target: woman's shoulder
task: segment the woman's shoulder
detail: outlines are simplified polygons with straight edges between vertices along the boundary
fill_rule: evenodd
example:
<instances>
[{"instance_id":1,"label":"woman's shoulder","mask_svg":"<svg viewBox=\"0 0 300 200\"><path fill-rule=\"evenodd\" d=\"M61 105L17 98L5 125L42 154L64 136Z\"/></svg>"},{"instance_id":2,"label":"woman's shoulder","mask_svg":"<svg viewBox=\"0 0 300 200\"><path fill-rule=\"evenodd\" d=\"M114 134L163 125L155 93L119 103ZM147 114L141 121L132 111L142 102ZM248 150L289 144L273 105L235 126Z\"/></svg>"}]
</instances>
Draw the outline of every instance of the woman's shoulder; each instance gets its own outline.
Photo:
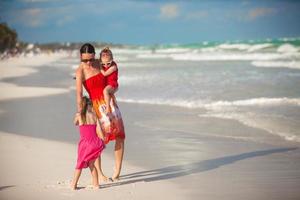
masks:
<instances>
[{"instance_id":1,"label":"woman's shoulder","mask_svg":"<svg viewBox=\"0 0 300 200\"><path fill-rule=\"evenodd\" d=\"M76 69L75 73L77 77L78 76L82 76L83 74L83 67L81 63Z\"/></svg>"}]
</instances>

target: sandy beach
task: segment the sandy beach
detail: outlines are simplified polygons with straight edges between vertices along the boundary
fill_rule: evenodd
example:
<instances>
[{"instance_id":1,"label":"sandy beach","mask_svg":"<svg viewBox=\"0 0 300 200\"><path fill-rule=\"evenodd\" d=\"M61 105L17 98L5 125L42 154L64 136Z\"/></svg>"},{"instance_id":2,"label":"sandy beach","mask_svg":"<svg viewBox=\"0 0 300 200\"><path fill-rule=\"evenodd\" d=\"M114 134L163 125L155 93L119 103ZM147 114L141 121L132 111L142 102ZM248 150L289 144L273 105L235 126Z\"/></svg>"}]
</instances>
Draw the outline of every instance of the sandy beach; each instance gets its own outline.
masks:
<instances>
[{"instance_id":1,"label":"sandy beach","mask_svg":"<svg viewBox=\"0 0 300 200\"><path fill-rule=\"evenodd\" d=\"M70 199L102 198L111 199L163 199L166 195L171 196L175 199L184 199L180 193L178 187L174 184L162 181L158 182L148 183L144 181L135 181L133 178L131 181L108 183L101 183L100 190L95 190L91 188L90 178L90 174L88 170L83 171L78 187L78 191L72 191L69 186L73 174L76 158L76 145L33 138L25 136L20 136L9 133L1 132L1 152L8 152L2 153L0 157L2 161L1 172L1 199ZM124 173L129 174L146 170L124 162ZM103 165L104 171L110 171L113 166L113 160L105 153L102 159L106 161ZM178 191L170 193L166 191Z\"/></svg>"},{"instance_id":2,"label":"sandy beach","mask_svg":"<svg viewBox=\"0 0 300 200\"><path fill-rule=\"evenodd\" d=\"M73 82L69 71L64 74L63 78L70 78L67 84L56 82L54 84L50 78L41 79L34 83L31 81L37 81L33 77L41 71L45 72L46 66L42 67L45 63L51 65L51 62L57 62L62 56L51 55L47 60L38 56L32 60L37 60L40 58L39 68L34 68L35 65L30 66L22 64L22 59L26 63L31 62L31 58L12 59L1 63L1 79L14 83L9 83L1 82L1 112L2 116L1 125L2 130L12 130L9 133L1 131L0 136L1 152L0 157L2 164L0 175L1 179L0 194L1 199L81 199L92 198L121 199L163 199L166 195L176 199L183 199L183 195L179 193L178 186L169 182L165 182L145 184L145 181L132 179L124 182L102 182L99 190L93 190L91 187L89 170L85 170L82 175L79 184L79 190L73 192L69 187L74 171L76 162L78 131L72 124L73 106L69 106L69 115L64 110L70 98L74 101L74 90L70 90L69 82ZM113 165L113 151L106 152L102 155L103 163L103 170L106 171L108 176L112 173ZM145 171L147 168L138 167L129 163L125 159L123 173L130 174ZM59 72L50 70L50 76L53 72L59 77ZM11 68L7 68L7 66L18 64L17 66ZM49 115L53 110L55 114L51 118ZM47 109L52 103L56 108L51 107ZM55 97L49 101L48 103L48 97ZM169 194L167 191L178 191ZM45 77L43 73L37 76ZM64 119L58 119L60 115ZM16 110L12 108L17 105ZM27 80L26 76L31 76ZM15 121L19 121L17 126ZM47 122L48 126L44 126Z\"/></svg>"},{"instance_id":3,"label":"sandy beach","mask_svg":"<svg viewBox=\"0 0 300 200\"><path fill-rule=\"evenodd\" d=\"M138 103L119 102L126 129L125 155L123 168L120 181L112 183L100 183L100 189L95 191L89 188L90 180L89 170L85 170L79 182L80 189L76 191L70 191L69 184L75 168L77 142L79 137L77 128L72 124L72 118L75 111L75 98L74 81L72 77L72 59L66 55L62 56L53 55L48 56L35 64L30 66L26 65L20 59L0 62L0 157L1 161L0 180L0 199L79 199L94 198L117 199L203 199L208 200L227 199L233 200L246 199L253 200L278 199L300 200L300 144L295 141L288 141L277 135L272 135L261 129L250 127L236 121L228 119L210 118L199 117L199 113L205 113L201 108L193 109L163 105L154 105ZM104 171L109 177L112 173L113 163L113 144L109 144L103 154L103 165Z\"/></svg>"}]
</instances>

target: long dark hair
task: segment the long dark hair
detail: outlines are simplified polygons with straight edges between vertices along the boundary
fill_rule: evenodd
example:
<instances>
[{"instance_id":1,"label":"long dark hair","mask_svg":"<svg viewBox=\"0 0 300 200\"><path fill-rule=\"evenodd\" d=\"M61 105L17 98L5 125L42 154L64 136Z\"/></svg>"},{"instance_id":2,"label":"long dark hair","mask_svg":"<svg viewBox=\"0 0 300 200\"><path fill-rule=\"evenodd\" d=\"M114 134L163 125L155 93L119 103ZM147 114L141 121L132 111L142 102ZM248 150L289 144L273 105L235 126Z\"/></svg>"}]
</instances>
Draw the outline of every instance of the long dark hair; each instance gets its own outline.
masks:
<instances>
[{"instance_id":1,"label":"long dark hair","mask_svg":"<svg viewBox=\"0 0 300 200\"><path fill-rule=\"evenodd\" d=\"M86 96L84 96L83 95L81 104L82 108L81 116L82 118L83 124L86 124L87 123L86 118L86 117L88 106L91 106L92 105L91 100Z\"/></svg>"},{"instance_id":2,"label":"long dark hair","mask_svg":"<svg viewBox=\"0 0 300 200\"><path fill-rule=\"evenodd\" d=\"M86 43L82 45L80 49L80 54L86 53L95 54L95 50L94 46L89 43Z\"/></svg>"}]
</instances>

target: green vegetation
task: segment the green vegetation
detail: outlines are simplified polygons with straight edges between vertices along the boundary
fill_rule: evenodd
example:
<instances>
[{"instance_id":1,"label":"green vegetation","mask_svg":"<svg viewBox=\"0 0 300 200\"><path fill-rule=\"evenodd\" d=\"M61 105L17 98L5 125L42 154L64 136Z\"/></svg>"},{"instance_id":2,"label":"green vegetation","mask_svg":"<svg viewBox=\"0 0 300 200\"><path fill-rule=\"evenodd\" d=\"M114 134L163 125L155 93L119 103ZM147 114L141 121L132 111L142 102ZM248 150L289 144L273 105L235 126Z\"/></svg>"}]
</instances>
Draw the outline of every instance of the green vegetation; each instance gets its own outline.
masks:
<instances>
[{"instance_id":1,"label":"green vegetation","mask_svg":"<svg viewBox=\"0 0 300 200\"><path fill-rule=\"evenodd\" d=\"M40 43L35 43L31 44L26 42L19 41L17 32L11 28L4 22L0 22L0 59L4 59L22 54L34 53L47 52L47 53L51 52L55 52L61 50L72 51L81 49L80 48L84 42L75 42L77 43L67 42L61 43L57 42L38 44ZM116 44L101 42L89 42L92 44L98 49L103 48L106 46L112 47L123 48L128 48L130 47L120 44Z\"/></svg>"},{"instance_id":2,"label":"green vegetation","mask_svg":"<svg viewBox=\"0 0 300 200\"><path fill-rule=\"evenodd\" d=\"M6 23L0 23L0 53L2 53L7 50L10 50L16 47L17 41L17 35L16 31L8 27Z\"/></svg>"}]
</instances>

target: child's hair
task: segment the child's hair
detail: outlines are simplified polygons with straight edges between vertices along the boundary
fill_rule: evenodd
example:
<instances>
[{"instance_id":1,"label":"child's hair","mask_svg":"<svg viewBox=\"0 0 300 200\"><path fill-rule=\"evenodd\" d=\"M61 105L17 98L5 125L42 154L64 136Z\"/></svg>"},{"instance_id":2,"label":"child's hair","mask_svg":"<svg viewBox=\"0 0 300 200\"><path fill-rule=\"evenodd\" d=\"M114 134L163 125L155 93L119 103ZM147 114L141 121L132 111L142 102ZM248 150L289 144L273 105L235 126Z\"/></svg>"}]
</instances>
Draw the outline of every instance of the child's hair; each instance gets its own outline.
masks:
<instances>
[{"instance_id":1,"label":"child's hair","mask_svg":"<svg viewBox=\"0 0 300 200\"><path fill-rule=\"evenodd\" d=\"M111 60L113 60L113 56L112 51L108 48L110 47L106 47L103 49L102 50L100 53L100 63L102 63L101 57L102 55L102 53L106 53L110 54Z\"/></svg>"},{"instance_id":2,"label":"child's hair","mask_svg":"<svg viewBox=\"0 0 300 200\"><path fill-rule=\"evenodd\" d=\"M90 99L86 96L84 96L83 95L81 104L82 108L81 116L82 118L83 124L86 124L87 120L86 121L86 116L88 108L88 106L91 106L92 105Z\"/></svg>"}]
</instances>

